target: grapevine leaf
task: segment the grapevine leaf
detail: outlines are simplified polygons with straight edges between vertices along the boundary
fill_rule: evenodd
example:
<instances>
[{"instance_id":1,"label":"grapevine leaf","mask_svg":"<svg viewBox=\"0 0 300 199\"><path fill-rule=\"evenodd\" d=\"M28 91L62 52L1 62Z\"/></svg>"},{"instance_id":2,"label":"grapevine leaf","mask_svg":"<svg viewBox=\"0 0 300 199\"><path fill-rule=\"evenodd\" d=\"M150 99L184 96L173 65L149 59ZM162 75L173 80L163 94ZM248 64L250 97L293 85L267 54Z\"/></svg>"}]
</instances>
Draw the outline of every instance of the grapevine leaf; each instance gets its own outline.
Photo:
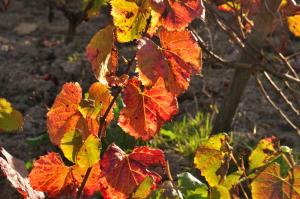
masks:
<instances>
[{"instance_id":1,"label":"grapevine leaf","mask_svg":"<svg viewBox=\"0 0 300 199\"><path fill-rule=\"evenodd\" d=\"M153 184L154 186L154 181L152 177L148 176L147 176L137 188L133 195L132 196L133 199L143 199L147 198L150 194L152 190Z\"/></svg>"},{"instance_id":2,"label":"grapevine leaf","mask_svg":"<svg viewBox=\"0 0 300 199\"><path fill-rule=\"evenodd\" d=\"M287 18L288 26L289 30L297 37L300 37L300 15L293 15L295 16L291 16Z\"/></svg>"},{"instance_id":3,"label":"grapevine leaf","mask_svg":"<svg viewBox=\"0 0 300 199\"><path fill-rule=\"evenodd\" d=\"M225 199L231 199L230 193L227 188L226 188L223 186L214 186L213 188L212 186L210 193L210 197L208 198Z\"/></svg>"},{"instance_id":4,"label":"grapevine leaf","mask_svg":"<svg viewBox=\"0 0 300 199\"><path fill-rule=\"evenodd\" d=\"M112 98L107 87L98 82L91 85L89 92L89 96L87 100L82 100L82 92L81 88L78 83L66 83L59 94L56 98L53 105L47 114L47 125L50 139L54 144L59 145L66 132L80 132L84 140L91 134L96 135L98 134L99 124L99 117L104 115L108 106L112 99ZM106 119L106 123L109 123L113 118L113 114L111 110Z\"/></svg>"},{"instance_id":5,"label":"grapevine leaf","mask_svg":"<svg viewBox=\"0 0 300 199\"><path fill-rule=\"evenodd\" d=\"M185 197L186 198L207 198L208 196L208 187L203 183L196 178L191 174L187 172L185 172L177 175L178 179L178 187L179 189Z\"/></svg>"},{"instance_id":6,"label":"grapevine leaf","mask_svg":"<svg viewBox=\"0 0 300 199\"><path fill-rule=\"evenodd\" d=\"M169 0L165 1L159 0L151 0L150 4L153 9L154 10L161 14L161 24L166 28L169 30L182 30L187 27L189 23L193 20L198 17L204 19L205 15L205 11L202 0L181 0L183 1Z\"/></svg>"},{"instance_id":7,"label":"grapevine leaf","mask_svg":"<svg viewBox=\"0 0 300 199\"><path fill-rule=\"evenodd\" d=\"M148 147L137 147L129 154L127 154L114 144L111 144L108 148L104 154L101 163L103 174L109 186L117 191L122 193L126 195L132 194L148 175L153 179L155 183L160 182L161 178L158 174L150 170L150 166L160 166L164 167L166 164L163 152L161 150L155 149Z\"/></svg>"},{"instance_id":8,"label":"grapevine leaf","mask_svg":"<svg viewBox=\"0 0 300 199\"><path fill-rule=\"evenodd\" d=\"M60 148L61 148L63 152L65 157L69 160L75 163L81 167L91 167L100 160L100 143L99 139L95 136L93 135L89 135L87 139L83 141L81 134L77 131L70 132L67 132L64 136L61 141Z\"/></svg>"},{"instance_id":9,"label":"grapevine leaf","mask_svg":"<svg viewBox=\"0 0 300 199\"><path fill-rule=\"evenodd\" d=\"M108 81L107 83L106 76L110 76L115 74L118 63L118 53L116 48L114 45L114 41L113 28L110 24L108 26L102 29L95 34L87 46L86 50L86 54L89 61L92 65L92 67L95 77L103 84L107 85Z\"/></svg>"},{"instance_id":10,"label":"grapevine leaf","mask_svg":"<svg viewBox=\"0 0 300 199\"><path fill-rule=\"evenodd\" d=\"M222 197L227 199L227 191L229 195L229 190L234 186L238 184L239 180L242 175L242 171L235 171L228 175L227 174L229 168L230 158L230 152L227 145L229 137L225 134L219 134L211 137L204 143L200 144L195 156L194 162L197 168L201 171L201 175L204 176L209 185L215 189L215 194L219 193L224 196Z\"/></svg>"},{"instance_id":11,"label":"grapevine leaf","mask_svg":"<svg viewBox=\"0 0 300 199\"><path fill-rule=\"evenodd\" d=\"M171 93L166 90L164 82L162 78L158 79L151 89L146 89L142 92L140 88L140 83L136 78L132 78L134 79L130 80L124 91L124 101L126 106L121 110L118 122L119 125L123 130L136 138L141 138L144 140L148 140L152 137L157 133L158 133L161 126L164 122L170 120L172 116L178 112L178 104L176 99Z\"/></svg>"},{"instance_id":12,"label":"grapevine leaf","mask_svg":"<svg viewBox=\"0 0 300 199\"><path fill-rule=\"evenodd\" d=\"M70 196L74 196L81 183L86 172L87 168L81 168L78 166L70 166L72 167L65 166L59 154L53 152L41 157L34 162L34 166L32 170L29 175L30 183L34 189L47 193L49 197ZM91 173L84 188L83 195L88 196L94 194L94 192L99 190L99 187L95 186L95 182L99 182L101 172L100 174L99 164L96 164L92 169Z\"/></svg>"},{"instance_id":13,"label":"grapevine leaf","mask_svg":"<svg viewBox=\"0 0 300 199\"><path fill-rule=\"evenodd\" d=\"M262 166L263 166L268 163L271 159L275 157L276 153L276 151L274 147L274 143L275 139L273 138L266 138L261 140L260 140L256 147L252 152L249 157L249 166L250 170L253 170Z\"/></svg>"},{"instance_id":14,"label":"grapevine leaf","mask_svg":"<svg viewBox=\"0 0 300 199\"><path fill-rule=\"evenodd\" d=\"M5 158L0 157L0 168L7 178L11 184L24 198L29 199L41 199L45 198L44 194L42 192L34 190L31 186L27 177L27 170L26 170L24 162L15 158L8 153L4 148L1 148L1 153Z\"/></svg>"},{"instance_id":15,"label":"grapevine leaf","mask_svg":"<svg viewBox=\"0 0 300 199\"><path fill-rule=\"evenodd\" d=\"M100 139L93 135L90 135L83 143L79 151L78 152L76 159L76 163L81 167L91 167L100 160Z\"/></svg>"},{"instance_id":16,"label":"grapevine leaf","mask_svg":"<svg viewBox=\"0 0 300 199\"><path fill-rule=\"evenodd\" d=\"M147 0L143 0L139 1L135 0L131 1L127 0L112 0L111 3L112 9L111 14L113 17L114 24L117 28L116 33L117 31L117 38L119 42L129 42L134 40L140 38L145 29L147 25L147 20L150 16L150 9Z\"/></svg>"},{"instance_id":17,"label":"grapevine leaf","mask_svg":"<svg viewBox=\"0 0 300 199\"><path fill-rule=\"evenodd\" d=\"M65 132L75 130L77 122L80 119L78 113L78 106L81 101L82 97L82 92L81 88L78 83L65 83L59 95L57 96L53 105L47 114L47 126L50 140L55 144L58 145Z\"/></svg>"},{"instance_id":18,"label":"grapevine leaf","mask_svg":"<svg viewBox=\"0 0 300 199\"><path fill-rule=\"evenodd\" d=\"M171 181L164 181L159 187L159 188L153 191L148 198L149 199L160 199L164 198L169 199L184 199L183 195L182 195L181 191L174 187Z\"/></svg>"},{"instance_id":19,"label":"grapevine leaf","mask_svg":"<svg viewBox=\"0 0 300 199\"><path fill-rule=\"evenodd\" d=\"M290 199L295 198L300 198L300 166L294 166L291 170L288 176L284 179L280 174L280 165L276 163L273 163L262 171L254 180L251 185L252 189L252 195L253 199L260 199L283 198Z\"/></svg>"},{"instance_id":20,"label":"grapevine leaf","mask_svg":"<svg viewBox=\"0 0 300 199\"><path fill-rule=\"evenodd\" d=\"M5 99L4 98L0 98L0 132L8 132L20 130L23 128L24 120L23 122L23 117L21 113L13 108L11 104Z\"/></svg>"},{"instance_id":21,"label":"grapevine leaf","mask_svg":"<svg viewBox=\"0 0 300 199\"><path fill-rule=\"evenodd\" d=\"M201 173L205 178L210 185L210 186L214 186L218 185L221 178L221 176L216 174L218 173L217 172L222 165L225 155L225 151L223 151L225 144L226 139L228 139L225 134L219 134L211 137L204 143L200 145L196 153L194 160L194 162L196 166L201 172Z\"/></svg>"},{"instance_id":22,"label":"grapevine leaf","mask_svg":"<svg viewBox=\"0 0 300 199\"><path fill-rule=\"evenodd\" d=\"M151 86L159 77L163 77L164 80L169 91L176 95L178 95L188 88L190 79L192 73L200 71L202 65L201 60L202 56L201 51L191 33L187 30L181 31L173 31L171 32L164 29L161 30L159 35L161 40L162 49L161 49L149 39L145 38L141 39L138 48L137 57L138 65L137 69L140 75L139 77L144 86Z\"/></svg>"}]
</instances>

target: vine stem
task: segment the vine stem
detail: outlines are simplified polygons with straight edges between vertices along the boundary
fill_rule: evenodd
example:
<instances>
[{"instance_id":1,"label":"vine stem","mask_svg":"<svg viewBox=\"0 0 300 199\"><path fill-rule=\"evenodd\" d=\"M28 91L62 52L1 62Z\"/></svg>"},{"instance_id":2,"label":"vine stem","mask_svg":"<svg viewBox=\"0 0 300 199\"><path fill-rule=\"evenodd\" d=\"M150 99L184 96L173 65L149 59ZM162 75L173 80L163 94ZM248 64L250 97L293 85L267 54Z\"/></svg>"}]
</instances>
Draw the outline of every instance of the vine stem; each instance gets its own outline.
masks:
<instances>
[{"instance_id":1,"label":"vine stem","mask_svg":"<svg viewBox=\"0 0 300 199\"><path fill-rule=\"evenodd\" d=\"M103 136L103 129L105 125L105 121L108 115L116 100L121 93L123 89L123 87L119 87L116 94L114 96L112 100L106 110L104 114L100 119L100 125L98 133L100 142ZM86 172L82 182L78 190L76 197L76 199L80 199L82 193L85 185L92 170L92 167L89 167ZM125 72L125 74L128 74L133 63L135 59L135 56L128 61L126 59L127 68Z\"/></svg>"}]
</instances>

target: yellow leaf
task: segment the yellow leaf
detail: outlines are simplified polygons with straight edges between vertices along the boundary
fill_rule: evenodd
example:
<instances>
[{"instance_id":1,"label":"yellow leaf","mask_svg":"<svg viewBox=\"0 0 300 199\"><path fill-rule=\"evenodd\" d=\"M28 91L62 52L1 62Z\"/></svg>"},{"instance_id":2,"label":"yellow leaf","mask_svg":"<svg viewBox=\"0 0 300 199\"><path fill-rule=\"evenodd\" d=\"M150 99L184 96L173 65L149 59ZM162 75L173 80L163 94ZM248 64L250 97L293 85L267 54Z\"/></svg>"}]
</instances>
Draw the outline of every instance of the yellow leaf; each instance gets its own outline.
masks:
<instances>
[{"instance_id":1,"label":"yellow leaf","mask_svg":"<svg viewBox=\"0 0 300 199\"><path fill-rule=\"evenodd\" d=\"M135 0L131 1L123 0L112 0L111 3L112 9L111 13L113 17L114 24L117 28L117 38L119 42L129 42L134 40L140 38L146 27L147 23L147 19L149 18L150 14L150 8L147 0L140 0L142 1Z\"/></svg>"},{"instance_id":2,"label":"yellow leaf","mask_svg":"<svg viewBox=\"0 0 300 199\"><path fill-rule=\"evenodd\" d=\"M249 157L249 164L250 170L252 170L265 165L267 163L275 156L276 151L274 147L274 142L273 144L272 138L267 138L260 140L260 141L257 146L252 152Z\"/></svg>"},{"instance_id":3,"label":"yellow leaf","mask_svg":"<svg viewBox=\"0 0 300 199\"><path fill-rule=\"evenodd\" d=\"M63 152L65 157L69 160L75 163L81 167L83 168L87 167L91 167L100 160L100 142L98 138L92 134L88 136L87 140L82 140L82 137L80 132L75 131L71 131L66 133L65 134L61 141L60 147Z\"/></svg>"},{"instance_id":4,"label":"yellow leaf","mask_svg":"<svg viewBox=\"0 0 300 199\"><path fill-rule=\"evenodd\" d=\"M295 15L287 18L288 26L289 29L296 37L300 37L300 15Z\"/></svg>"},{"instance_id":5,"label":"yellow leaf","mask_svg":"<svg viewBox=\"0 0 300 199\"><path fill-rule=\"evenodd\" d=\"M5 99L4 98L0 98L0 132L7 132L16 131L22 129L24 123L22 114L18 111L14 109L10 103Z\"/></svg>"}]
</instances>

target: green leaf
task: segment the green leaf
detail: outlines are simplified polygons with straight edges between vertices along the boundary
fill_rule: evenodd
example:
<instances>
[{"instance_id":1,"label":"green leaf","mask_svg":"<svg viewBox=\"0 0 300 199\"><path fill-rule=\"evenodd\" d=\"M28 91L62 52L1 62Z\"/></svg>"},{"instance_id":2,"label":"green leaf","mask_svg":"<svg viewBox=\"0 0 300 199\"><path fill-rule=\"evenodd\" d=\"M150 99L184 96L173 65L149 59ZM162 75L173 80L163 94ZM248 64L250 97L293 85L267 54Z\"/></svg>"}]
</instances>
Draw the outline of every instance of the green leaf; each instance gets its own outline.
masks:
<instances>
[{"instance_id":1,"label":"green leaf","mask_svg":"<svg viewBox=\"0 0 300 199\"><path fill-rule=\"evenodd\" d=\"M148 198L149 199L182 199L184 198L181 192L177 188L177 190L175 189L170 181L166 181L161 185L160 185L159 189L156 190L152 192Z\"/></svg>"},{"instance_id":2,"label":"green leaf","mask_svg":"<svg viewBox=\"0 0 300 199\"><path fill-rule=\"evenodd\" d=\"M134 40L140 38L145 29L147 25L147 20L150 16L150 9L149 2L146 0L131 0L133 1L127 0L112 0L111 3L112 9L111 14L113 17L114 24L117 28L117 38L119 42L129 42Z\"/></svg>"},{"instance_id":3,"label":"green leaf","mask_svg":"<svg viewBox=\"0 0 300 199\"><path fill-rule=\"evenodd\" d=\"M181 191L185 198L190 199L203 199L208 197L208 190L207 186L196 178L191 174L187 172L185 172L177 175L178 179L178 187L180 191Z\"/></svg>"},{"instance_id":4,"label":"green leaf","mask_svg":"<svg viewBox=\"0 0 300 199\"><path fill-rule=\"evenodd\" d=\"M8 132L21 130L23 128L24 120L23 122L23 117L21 113L13 108L11 104L5 99L4 98L0 98L0 132Z\"/></svg>"},{"instance_id":5,"label":"green leaf","mask_svg":"<svg viewBox=\"0 0 300 199\"><path fill-rule=\"evenodd\" d=\"M151 189L154 183L154 181L152 177L151 176L147 176L143 181L138 187L134 194L132 196L133 199L142 199L147 198L150 193L151 193Z\"/></svg>"}]
</instances>

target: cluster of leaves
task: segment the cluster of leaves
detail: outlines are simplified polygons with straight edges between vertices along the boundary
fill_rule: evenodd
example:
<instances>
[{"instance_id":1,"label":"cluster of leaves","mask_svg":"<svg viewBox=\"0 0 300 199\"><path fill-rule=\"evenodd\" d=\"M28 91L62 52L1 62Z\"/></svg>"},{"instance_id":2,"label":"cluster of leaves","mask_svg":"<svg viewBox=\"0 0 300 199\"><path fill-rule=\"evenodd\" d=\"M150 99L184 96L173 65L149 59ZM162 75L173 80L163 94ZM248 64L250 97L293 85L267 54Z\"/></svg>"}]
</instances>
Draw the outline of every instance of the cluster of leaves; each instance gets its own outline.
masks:
<instances>
[{"instance_id":1,"label":"cluster of leaves","mask_svg":"<svg viewBox=\"0 0 300 199\"><path fill-rule=\"evenodd\" d=\"M204 18L204 8L201 0L195 0L184 2L169 1L165 2L158 2L150 0L133 1L119 0L112 0L110 3L112 8L111 13L114 23L105 27L95 34L86 48L86 54L98 82L91 85L87 93L83 95L80 85L72 82L64 84L47 115L47 125L50 141L60 148L65 158L72 162L71 166L66 165L58 153L51 152L35 161L28 177L31 186L30 190L40 191L33 198L41 198L41 192L53 198L64 196L88 197L99 191L106 198L125 198L135 195L141 183L151 182L151 189L155 189L164 175L167 164L162 150L144 146L134 148L128 155L114 143L109 146L101 156L102 139L106 137L106 128L114 118L113 111L117 97L121 94L125 105L120 112L117 121L122 130L137 139L148 140L158 133L162 125L173 117L178 111L177 96L187 89L192 74L200 72L202 64L201 60L202 54L196 40L187 27L194 18ZM118 54L117 43L129 42L137 40L137 51L136 56L127 62L125 72L121 74ZM136 58L137 75L129 76L129 72ZM29 189L15 184L25 197L29 196ZM117 91L115 95L111 95L112 88Z\"/></svg>"},{"instance_id":2,"label":"cluster of leaves","mask_svg":"<svg viewBox=\"0 0 300 199\"><path fill-rule=\"evenodd\" d=\"M248 165L244 165L244 156L238 162L233 153L233 149L230 145L230 141L228 135L224 134L218 134L209 138L207 142L201 144L196 153L194 160L196 167L201 171L201 175L205 177L210 189L210 194L214 195L218 195L222 198L233 198L241 196L248 198L246 190L251 190L252 198L256 199L261 198L300 198L299 179L299 171L300 167L295 163L291 153L291 149L285 146L280 146L278 140L274 137L262 139L251 153L247 159Z\"/></svg>"}]
</instances>

